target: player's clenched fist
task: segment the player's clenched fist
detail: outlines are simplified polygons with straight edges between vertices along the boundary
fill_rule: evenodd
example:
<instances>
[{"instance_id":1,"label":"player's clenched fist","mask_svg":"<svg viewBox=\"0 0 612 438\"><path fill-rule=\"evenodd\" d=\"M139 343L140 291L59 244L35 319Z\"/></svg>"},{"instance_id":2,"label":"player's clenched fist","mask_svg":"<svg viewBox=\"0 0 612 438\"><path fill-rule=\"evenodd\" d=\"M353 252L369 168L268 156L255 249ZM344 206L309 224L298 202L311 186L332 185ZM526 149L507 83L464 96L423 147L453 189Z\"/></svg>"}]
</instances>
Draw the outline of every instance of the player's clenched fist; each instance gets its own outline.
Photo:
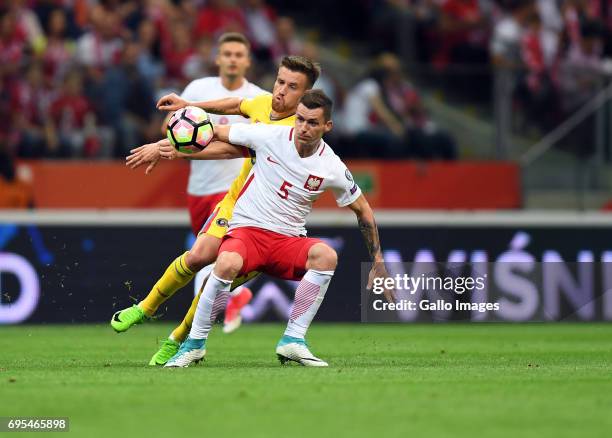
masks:
<instances>
[{"instance_id":1,"label":"player's clenched fist","mask_svg":"<svg viewBox=\"0 0 612 438\"><path fill-rule=\"evenodd\" d=\"M158 101L156 106L159 110L170 111L175 111L182 108L188 106L188 102L176 94L172 93L161 97Z\"/></svg>"}]
</instances>

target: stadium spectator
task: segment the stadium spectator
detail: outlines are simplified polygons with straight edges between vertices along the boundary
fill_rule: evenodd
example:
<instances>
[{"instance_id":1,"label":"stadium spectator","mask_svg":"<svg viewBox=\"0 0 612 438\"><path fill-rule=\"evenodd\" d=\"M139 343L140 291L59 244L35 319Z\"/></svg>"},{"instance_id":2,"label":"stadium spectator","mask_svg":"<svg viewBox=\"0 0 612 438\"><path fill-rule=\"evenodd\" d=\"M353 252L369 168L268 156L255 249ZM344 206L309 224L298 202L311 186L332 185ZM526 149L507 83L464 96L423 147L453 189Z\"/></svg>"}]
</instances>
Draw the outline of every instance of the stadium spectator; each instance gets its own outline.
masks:
<instances>
[{"instance_id":1,"label":"stadium spectator","mask_svg":"<svg viewBox=\"0 0 612 438\"><path fill-rule=\"evenodd\" d=\"M77 58L80 63L88 68L95 77L104 70L118 63L123 43L121 38L122 32L122 24L120 20L120 16L114 11L108 10L104 8L97 8L92 12L91 21L92 30L82 35L77 42Z\"/></svg>"},{"instance_id":2,"label":"stadium spectator","mask_svg":"<svg viewBox=\"0 0 612 438\"><path fill-rule=\"evenodd\" d=\"M369 25L369 47L370 53L379 53L384 50L403 56L405 62L412 63L418 61L429 62L436 46L433 42L434 33L440 13L441 0L381 0L370 6L369 15L371 19Z\"/></svg>"},{"instance_id":3,"label":"stadium spectator","mask_svg":"<svg viewBox=\"0 0 612 438\"><path fill-rule=\"evenodd\" d=\"M172 45L166 47L163 54L164 63L166 67L166 77L171 83L176 84L179 88L185 85L188 78L185 77L185 65L187 61L194 53L194 48L192 44L192 40L189 29L176 23L171 29L171 37Z\"/></svg>"},{"instance_id":4,"label":"stadium spectator","mask_svg":"<svg viewBox=\"0 0 612 438\"><path fill-rule=\"evenodd\" d=\"M171 31L173 22L193 30L193 23L196 17L184 16L180 17L179 13L180 9L174 6L173 3L167 1L159 2L156 1L147 3L146 15L143 21L148 20L152 23L155 30L149 37L154 36L153 41L141 41L144 45L145 50L149 50L157 59L163 60L163 54L172 46L172 35ZM179 24L176 20L177 18L181 20ZM139 32L138 38L142 38Z\"/></svg>"},{"instance_id":5,"label":"stadium spectator","mask_svg":"<svg viewBox=\"0 0 612 438\"><path fill-rule=\"evenodd\" d=\"M41 25L37 16L30 8L26 7L25 0L7 0L9 14L14 15L17 28L22 32L28 45L33 48L36 53L40 52L44 45L44 34Z\"/></svg>"},{"instance_id":6,"label":"stadium spectator","mask_svg":"<svg viewBox=\"0 0 612 438\"><path fill-rule=\"evenodd\" d=\"M472 102L489 102L491 98L491 84L490 63L488 49L488 43L490 35L492 10L490 1L484 0L445 0L441 5L439 17L434 35L432 63L445 90L451 96ZM479 87L474 87L473 83L478 83Z\"/></svg>"},{"instance_id":7,"label":"stadium spectator","mask_svg":"<svg viewBox=\"0 0 612 438\"><path fill-rule=\"evenodd\" d=\"M275 10L266 4L264 0L243 0L244 10L247 27L248 35L252 44L252 51L256 60L266 63L272 59L271 50L276 38L276 27L275 23L277 18Z\"/></svg>"},{"instance_id":8,"label":"stadium spectator","mask_svg":"<svg viewBox=\"0 0 612 438\"><path fill-rule=\"evenodd\" d=\"M608 57L612 57L612 4L607 2L580 0L567 0L563 3L562 12L566 30L569 48L575 47L579 45L583 33L586 28L592 34L593 23L598 23L599 28L598 32L602 39L603 47L601 52L602 56Z\"/></svg>"},{"instance_id":9,"label":"stadium spectator","mask_svg":"<svg viewBox=\"0 0 612 438\"><path fill-rule=\"evenodd\" d=\"M566 115L576 111L590 100L608 84L611 71L609 60L603 59L605 29L603 23L598 20L586 20L581 23L580 38L571 44L565 56L561 62L560 74L561 98L561 107ZM570 135L568 140L559 146L563 149L580 157L586 157L591 155L595 152L596 136L596 124L595 115L589 115Z\"/></svg>"},{"instance_id":10,"label":"stadium spectator","mask_svg":"<svg viewBox=\"0 0 612 438\"><path fill-rule=\"evenodd\" d=\"M325 69L321 69L321 72L316 82L313 86L313 88L323 90L326 95L329 96L338 107L342 106L344 96L340 85L337 79ZM318 45L313 42L305 42L302 52L305 57L310 59L314 62L321 63L320 48Z\"/></svg>"},{"instance_id":11,"label":"stadium spectator","mask_svg":"<svg viewBox=\"0 0 612 438\"><path fill-rule=\"evenodd\" d=\"M441 5L438 31L440 40L438 49L433 61L440 68L445 68L449 63L458 64L488 64L488 55L486 43L488 39L487 17L489 2L474 0L444 0Z\"/></svg>"},{"instance_id":12,"label":"stadium spectator","mask_svg":"<svg viewBox=\"0 0 612 438\"><path fill-rule=\"evenodd\" d=\"M456 145L452 137L446 132L440 129L430 118L415 87L404 77L399 59L395 55L386 54L381 56L379 61L385 73L382 85L382 95L390 110L397 116L404 126L403 138L408 147L408 152L396 152L412 158L427 159L440 159L451 160L457 157Z\"/></svg>"},{"instance_id":13,"label":"stadium spectator","mask_svg":"<svg viewBox=\"0 0 612 438\"><path fill-rule=\"evenodd\" d=\"M159 137L159 128L161 121L155 107L155 97L153 85L147 79L139 69L138 64L141 48L137 42L130 41L125 44L122 54L120 64L110 70L107 75L107 91L108 99L105 105L113 108L112 115L112 125L117 135L115 141L115 156L120 157L126 156L133 145L151 142Z\"/></svg>"},{"instance_id":14,"label":"stadium spectator","mask_svg":"<svg viewBox=\"0 0 612 438\"><path fill-rule=\"evenodd\" d=\"M195 25L195 38L199 39L204 36L214 39L224 32L228 32L232 31L245 33L247 26L245 17L243 11L239 8L234 6L227 0L209 0L199 13Z\"/></svg>"},{"instance_id":15,"label":"stadium spectator","mask_svg":"<svg viewBox=\"0 0 612 438\"><path fill-rule=\"evenodd\" d=\"M11 105L11 129L15 131L18 156L27 158L58 157L66 156L66 151L62 150L57 143L51 142L49 137L50 133L49 129L48 110L52 92L45 86L42 68L38 63L31 63L24 71L23 78L12 82L10 87Z\"/></svg>"},{"instance_id":16,"label":"stadium spectator","mask_svg":"<svg viewBox=\"0 0 612 438\"><path fill-rule=\"evenodd\" d=\"M583 104L601 88L603 84L604 62L602 58L603 44L603 28L600 22L596 21L584 22L581 28L581 36L579 40L572 43L562 62L561 84L563 93L563 106L566 111L573 111Z\"/></svg>"},{"instance_id":17,"label":"stadium spectator","mask_svg":"<svg viewBox=\"0 0 612 438\"><path fill-rule=\"evenodd\" d=\"M542 24L539 15L534 13L529 16L526 27L521 37L521 55L524 71L519 82L516 94L526 113L527 121L536 121L546 130L552 129L559 120L560 114L556 110L558 106L558 58L556 53L553 58L547 59L545 54L544 43L542 39Z\"/></svg>"},{"instance_id":18,"label":"stadium spectator","mask_svg":"<svg viewBox=\"0 0 612 438\"><path fill-rule=\"evenodd\" d=\"M578 43L580 36L581 6L582 2L574 0L567 0L563 3L562 12L565 28L566 36L569 44L574 44Z\"/></svg>"},{"instance_id":19,"label":"stadium spectator","mask_svg":"<svg viewBox=\"0 0 612 438\"><path fill-rule=\"evenodd\" d=\"M147 79L151 83L161 86L161 81L165 73L165 67L161 59L161 48L159 31L154 22L150 19L143 19L138 26L137 35L137 39L141 48L138 60L138 67L141 72Z\"/></svg>"},{"instance_id":20,"label":"stadium spectator","mask_svg":"<svg viewBox=\"0 0 612 438\"><path fill-rule=\"evenodd\" d=\"M455 142L449 134L441 130L429 117L415 88L404 77L399 60L395 55L387 53L379 56L375 68L369 77L357 84L355 88L349 92L346 100L344 122L345 129L349 136L350 144L345 153L361 156L380 156L388 158L455 159L457 155Z\"/></svg>"},{"instance_id":21,"label":"stadium spectator","mask_svg":"<svg viewBox=\"0 0 612 438\"><path fill-rule=\"evenodd\" d=\"M81 157L108 156L108 152L103 153L100 138L102 134L100 130L96 125L96 118L91 104L83 92L83 79L79 70L70 70L64 77L61 91L50 104L49 113L51 120L51 137L48 141L63 150L67 150L67 155L74 157Z\"/></svg>"},{"instance_id":22,"label":"stadium spectator","mask_svg":"<svg viewBox=\"0 0 612 438\"><path fill-rule=\"evenodd\" d=\"M555 0L538 0L535 4L541 23L539 35L540 43L545 64L550 66L558 61L560 51L561 51L562 36L564 25L563 20L559 6L559 2Z\"/></svg>"},{"instance_id":23,"label":"stadium spectator","mask_svg":"<svg viewBox=\"0 0 612 438\"><path fill-rule=\"evenodd\" d=\"M325 94L331 98L337 108L341 108L344 103L345 91L336 77L326 68L322 68L319 76L313 87L315 89L321 89ZM304 43L302 52L303 56L321 64L320 47L312 41ZM342 126L341 116L341 112L337 111L334 115L334 121L338 126Z\"/></svg>"},{"instance_id":24,"label":"stadium spectator","mask_svg":"<svg viewBox=\"0 0 612 438\"><path fill-rule=\"evenodd\" d=\"M369 25L369 34L371 37L371 45L369 49L371 53L379 53L384 50L399 54L400 48L398 45L401 33L400 27L404 25L406 17L413 17L413 1L405 0L385 0L376 2L376 6L371 8L371 19Z\"/></svg>"},{"instance_id":25,"label":"stadium spectator","mask_svg":"<svg viewBox=\"0 0 612 438\"><path fill-rule=\"evenodd\" d=\"M186 59L183 68L183 76L189 80L193 80L202 77L212 76L216 70L214 62L214 53L213 55L214 44L212 40L206 37L202 37L197 43L196 50L193 54Z\"/></svg>"},{"instance_id":26,"label":"stadium spectator","mask_svg":"<svg viewBox=\"0 0 612 438\"><path fill-rule=\"evenodd\" d=\"M303 42L297 35L295 31L295 24L292 18L288 17L278 17L276 24L276 36L275 41L271 48L272 57L277 63L284 55L301 55L303 48Z\"/></svg>"},{"instance_id":27,"label":"stadium spectator","mask_svg":"<svg viewBox=\"0 0 612 438\"><path fill-rule=\"evenodd\" d=\"M24 59L27 54L26 50L28 47L25 31L19 27L14 13L6 10L0 13L0 74L8 77L17 75Z\"/></svg>"},{"instance_id":28,"label":"stadium spectator","mask_svg":"<svg viewBox=\"0 0 612 438\"><path fill-rule=\"evenodd\" d=\"M67 23L67 18L64 10L58 8L50 11L47 27L47 35L46 42L42 56L43 66L46 79L50 83L58 83L63 76L67 69L69 69L74 59L75 51L75 44L66 37Z\"/></svg>"},{"instance_id":29,"label":"stadium spectator","mask_svg":"<svg viewBox=\"0 0 612 438\"><path fill-rule=\"evenodd\" d=\"M399 45L398 49L403 48L406 52L406 45L413 44L413 47L408 46L412 52L406 53L402 53L403 57L407 55L412 57L407 61L430 62L432 54L435 50L435 38L431 29L436 27L436 23L440 15L440 2L437 0L408 0L408 5L402 9L403 20L399 24L404 28L409 25L408 32L412 32L408 35L414 35L413 41L403 41ZM390 3L397 3L399 0L389 0Z\"/></svg>"},{"instance_id":30,"label":"stadium spectator","mask_svg":"<svg viewBox=\"0 0 612 438\"><path fill-rule=\"evenodd\" d=\"M0 117L3 122L0 126L0 208L24 208L32 206L32 188L31 184L18 178L15 171L14 160L17 143L23 143L22 131L16 128L15 122L20 123L21 119L18 109L14 107L16 100L17 85L21 85L14 81L10 81L8 76L3 76L0 69ZM35 77L32 82L37 82ZM21 126L26 126L25 121Z\"/></svg>"},{"instance_id":31,"label":"stadium spectator","mask_svg":"<svg viewBox=\"0 0 612 438\"><path fill-rule=\"evenodd\" d=\"M344 110L344 130L349 139L350 147L343 145L342 156L350 155L360 157L373 156L382 156L386 157L397 156L403 148L403 141L404 129L401 121L386 104L382 88L385 73L381 65L376 65L371 71L366 78L357 83L347 94Z\"/></svg>"},{"instance_id":32,"label":"stadium spectator","mask_svg":"<svg viewBox=\"0 0 612 438\"><path fill-rule=\"evenodd\" d=\"M115 71L121 59L124 43L125 31L118 12L112 8L110 4L105 4L98 7L92 7L91 12L91 30L82 35L77 41L77 61L84 69L85 94L88 100L93 104L97 121L102 125L111 127L116 134L116 138L121 138L121 107L119 103L120 85L124 82L112 74L111 70Z\"/></svg>"},{"instance_id":33,"label":"stadium spectator","mask_svg":"<svg viewBox=\"0 0 612 438\"><path fill-rule=\"evenodd\" d=\"M89 22L91 11L92 4L87 0L75 0L72 6L74 23L77 28L81 30L85 29ZM64 5L65 9L67 7Z\"/></svg>"},{"instance_id":34,"label":"stadium spectator","mask_svg":"<svg viewBox=\"0 0 612 438\"><path fill-rule=\"evenodd\" d=\"M493 29L493 35L490 44L491 59L495 67L506 69L517 69L522 66L521 51L521 38L528 21L529 17L533 12L533 3L527 2L514 1L509 3L503 12L501 19L496 23Z\"/></svg>"}]
</instances>

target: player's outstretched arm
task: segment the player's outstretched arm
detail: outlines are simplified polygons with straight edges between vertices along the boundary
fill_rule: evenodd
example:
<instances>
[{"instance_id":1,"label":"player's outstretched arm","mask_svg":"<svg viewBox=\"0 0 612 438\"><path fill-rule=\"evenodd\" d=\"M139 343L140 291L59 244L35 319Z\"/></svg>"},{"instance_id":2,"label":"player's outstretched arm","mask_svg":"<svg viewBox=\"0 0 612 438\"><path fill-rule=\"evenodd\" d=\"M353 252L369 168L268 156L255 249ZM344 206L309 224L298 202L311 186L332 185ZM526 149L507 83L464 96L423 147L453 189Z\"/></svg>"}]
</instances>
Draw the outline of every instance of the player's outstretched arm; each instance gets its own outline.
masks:
<instances>
[{"instance_id":1,"label":"player's outstretched arm","mask_svg":"<svg viewBox=\"0 0 612 438\"><path fill-rule=\"evenodd\" d=\"M217 160L241 158L245 158L245 148L241 146L236 146L227 142L221 141L212 141L205 149L196 153L188 154L182 153L176 150L169 142L159 147L159 153L162 158L171 160L179 158L201 160Z\"/></svg>"},{"instance_id":2,"label":"player's outstretched arm","mask_svg":"<svg viewBox=\"0 0 612 438\"><path fill-rule=\"evenodd\" d=\"M160 98L156 105L159 110L171 111L175 111L187 106L195 106L201 108L210 113L224 115L241 115L240 106L242 99L237 97L224 98L210 101L188 101L182 98L175 93L171 93Z\"/></svg>"},{"instance_id":3,"label":"player's outstretched arm","mask_svg":"<svg viewBox=\"0 0 612 438\"><path fill-rule=\"evenodd\" d=\"M180 158L202 160L215 160L239 158L248 156L242 146L236 146L229 143L229 132L231 128L229 125L214 125L212 141L203 150L196 153L187 154L179 152L166 140L159 142L159 153L162 158L170 160Z\"/></svg>"},{"instance_id":4,"label":"player's outstretched arm","mask_svg":"<svg viewBox=\"0 0 612 438\"><path fill-rule=\"evenodd\" d=\"M194 154L184 154L179 152L171 145L170 141L166 138L153 143L146 144L131 150L129 155L126 159L126 164L129 168L134 169L146 164L148 165L145 172L147 174L151 173L158 163L160 158L172 160L172 159L181 158L203 160L213 160L230 159L246 157L245 148L241 146L236 146L229 143L229 133L230 127L225 125L218 125L214 127L214 134L213 141L204 150Z\"/></svg>"},{"instance_id":5,"label":"player's outstretched arm","mask_svg":"<svg viewBox=\"0 0 612 438\"><path fill-rule=\"evenodd\" d=\"M378 231L373 212L365 196L361 195L356 201L347 206L356 214L358 222L359 228L364 238L371 259L373 263L369 276L367 288L370 289L372 286L374 278L381 277L385 278L389 276L384 261ZM391 289L386 289L384 293L386 300L390 302L395 301L394 291Z\"/></svg>"}]
</instances>

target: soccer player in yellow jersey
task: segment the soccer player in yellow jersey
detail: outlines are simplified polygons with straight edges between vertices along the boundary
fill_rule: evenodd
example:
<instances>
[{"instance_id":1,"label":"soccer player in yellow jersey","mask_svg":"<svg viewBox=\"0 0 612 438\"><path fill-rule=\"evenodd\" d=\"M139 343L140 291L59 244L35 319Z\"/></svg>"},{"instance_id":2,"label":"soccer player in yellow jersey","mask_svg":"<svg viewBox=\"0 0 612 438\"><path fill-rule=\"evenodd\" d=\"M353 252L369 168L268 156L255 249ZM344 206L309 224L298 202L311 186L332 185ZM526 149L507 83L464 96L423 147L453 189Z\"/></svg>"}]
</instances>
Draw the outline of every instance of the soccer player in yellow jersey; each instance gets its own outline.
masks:
<instances>
[{"instance_id":1,"label":"soccer player in yellow jersey","mask_svg":"<svg viewBox=\"0 0 612 438\"><path fill-rule=\"evenodd\" d=\"M222 239L226 232L233 208L253 164L254 157L250 157L245 160L239 175L234 181L224 199L219 203L199 234L191 249L175 259L168 267L163 275L155 284L145 299L133 306L115 313L111 321L112 327L118 332L122 332L152 316L161 305L178 290L190 282L198 271L214 262ZM282 59L271 95L263 95L250 99L228 98L204 102L188 102L174 94L162 97L157 106L161 110L175 111L188 105L198 106L209 112L217 114L240 114L250 118L253 123L293 125L295 121L295 112L300 98L316 81L320 71L319 66L306 58L298 56L287 56ZM194 299L187 314L181 323L163 343L160 348L150 361L150 365L162 365L178 351L178 346L188 335L199 298L199 294ZM168 140L164 139L156 143L148 144L135 149L127 159L127 165L133 168L148 164L147 173L152 170L160 159L159 150L160 146L168 144ZM235 280L232 289L258 274L254 273ZM214 305L217 312L225 308L225 302L219 302ZM228 299L225 295L220 301Z\"/></svg>"}]
</instances>

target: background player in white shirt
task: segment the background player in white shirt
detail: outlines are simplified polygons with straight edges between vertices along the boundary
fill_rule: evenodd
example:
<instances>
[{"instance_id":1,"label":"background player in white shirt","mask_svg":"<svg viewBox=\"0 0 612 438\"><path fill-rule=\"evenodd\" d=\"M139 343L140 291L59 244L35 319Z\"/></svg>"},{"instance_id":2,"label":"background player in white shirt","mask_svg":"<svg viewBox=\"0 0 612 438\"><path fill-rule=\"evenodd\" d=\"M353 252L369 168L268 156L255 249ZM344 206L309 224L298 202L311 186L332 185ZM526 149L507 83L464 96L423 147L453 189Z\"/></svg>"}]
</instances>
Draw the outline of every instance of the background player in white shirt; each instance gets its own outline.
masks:
<instances>
[{"instance_id":1,"label":"background player in white shirt","mask_svg":"<svg viewBox=\"0 0 612 438\"><path fill-rule=\"evenodd\" d=\"M245 75L251 64L250 57L250 45L248 39L240 33L224 33L218 40L218 51L215 62L219 69L219 76L196 79L188 84L181 95L183 99L190 101L208 101L231 97L246 98L251 98L268 93L246 79ZM221 201L241 169L242 164L241 160L225 160L211 161L193 160L191 165L187 190L188 194L188 202L192 229L195 235L200 231L205 221L209 217L217 203ZM210 113L210 119L216 125L225 125L235 123L249 123L248 119L240 115L219 115ZM170 112L162 127L162 135L166 135L167 120L172 116Z\"/></svg>"},{"instance_id":2,"label":"background player in white shirt","mask_svg":"<svg viewBox=\"0 0 612 438\"><path fill-rule=\"evenodd\" d=\"M300 280L287 327L275 350L282 363L291 360L307 366L327 366L326 362L312 355L305 342L305 335L324 297L337 264L337 253L321 240L305 237L305 220L312 208L312 204L325 189L333 190L338 206L347 206L354 211L373 262L370 278L388 276L384 263L377 229L372 210L343 162L321 138L332 129L331 112L332 101L320 90L310 90L303 96L297 109L295 127L237 124L230 127L215 127L215 137L221 141L190 157L204 159L241 156L242 151L224 142L248 147L257 153L258 158L236 204L229 230L220 247L216 265L203 291L190 334L175 356L167 362L166 367L184 367L201 360L205 353L205 342L214 321L213 317L223 304L219 297L228 294L232 281L239 275L256 270L285 279ZM165 147L161 156L174 158L183 155ZM393 300L393 291L386 291L387 300Z\"/></svg>"}]
</instances>

